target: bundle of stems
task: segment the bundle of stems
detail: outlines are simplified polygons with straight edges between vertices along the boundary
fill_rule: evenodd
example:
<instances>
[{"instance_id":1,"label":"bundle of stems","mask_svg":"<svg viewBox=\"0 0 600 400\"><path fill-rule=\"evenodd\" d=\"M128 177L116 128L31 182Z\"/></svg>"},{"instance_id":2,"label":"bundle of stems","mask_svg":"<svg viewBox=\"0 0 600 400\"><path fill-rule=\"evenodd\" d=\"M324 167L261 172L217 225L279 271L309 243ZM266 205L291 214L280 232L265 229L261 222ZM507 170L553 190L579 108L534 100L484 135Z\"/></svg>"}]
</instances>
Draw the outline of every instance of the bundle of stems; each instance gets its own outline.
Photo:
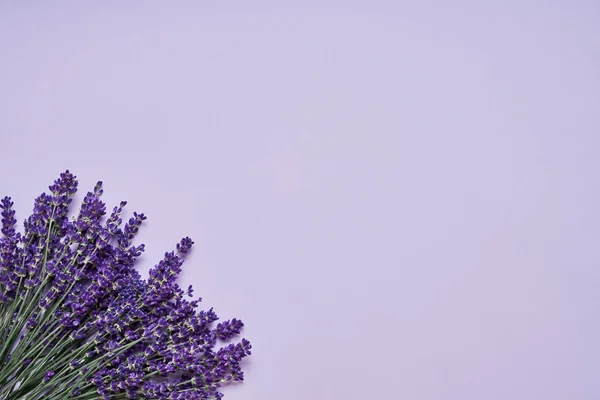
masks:
<instances>
[{"instance_id":1,"label":"bundle of stems","mask_svg":"<svg viewBox=\"0 0 600 400\"><path fill-rule=\"evenodd\" d=\"M122 202L107 216L105 203L100 200L103 190L101 181L83 199L78 215L69 218L69 208L77 189L77 178L67 170L49 188L50 192L36 197L33 213L23 223L23 232L17 232L14 205L9 196L0 201L2 221L0 244L0 400L27 400L158 399L162 400L221 399L223 395L219 390L223 384L244 380L240 362L250 353L251 345L247 339L217 347L218 341L228 341L240 334L244 322L235 318L213 325L219 319L213 310L198 310L201 298L194 299L192 286L184 290L176 283L185 257L194 243L186 236L150 270L148 279L142 279L134 264L144 250L144 244L134 245L133 240L146 216L137 212L124 224L121 216L126 203Z\"/></svg>"}]
</instances>

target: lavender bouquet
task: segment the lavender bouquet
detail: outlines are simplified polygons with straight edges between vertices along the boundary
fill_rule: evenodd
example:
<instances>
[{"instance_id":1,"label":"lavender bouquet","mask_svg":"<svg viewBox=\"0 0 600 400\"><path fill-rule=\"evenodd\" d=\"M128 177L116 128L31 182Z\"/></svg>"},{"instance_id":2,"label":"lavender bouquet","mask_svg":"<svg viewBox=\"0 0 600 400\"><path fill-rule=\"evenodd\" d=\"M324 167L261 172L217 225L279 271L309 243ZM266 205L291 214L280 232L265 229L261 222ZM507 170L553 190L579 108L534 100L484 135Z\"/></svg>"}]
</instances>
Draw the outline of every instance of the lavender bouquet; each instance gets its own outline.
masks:
<instances>
[{"instance_id":1,"label":"lavender bouquet","mask_svg":"<svg viewBox=\"0 0 600 400\"><path fill-rule=\"evenodd\" d=\"M101 201L102 181L86 194L77 217L68 217L69 206L77 189L77 178L67 170L49 188L51 194L42 194L35 201L33 214L25 220L23 233L17 232L15 214L10 196L0 201L2 219L0 245L0 400L172 399L222 399L219 389L224 383L244 380L240 362L250 353L251 345L246 339L215 349L218 340L228 340L240 333L244 323L238 319L231 319L212 326L218 318L212 309L197 311L200 298L192 301L192 286L183 291L176 282L185 257L194 243L187 236L151 270L146 281L133 267L145 248L132 242L146 216L136 213L122 226L123 201L106 219L106 205Z\"/></svg>"}]
</instances>

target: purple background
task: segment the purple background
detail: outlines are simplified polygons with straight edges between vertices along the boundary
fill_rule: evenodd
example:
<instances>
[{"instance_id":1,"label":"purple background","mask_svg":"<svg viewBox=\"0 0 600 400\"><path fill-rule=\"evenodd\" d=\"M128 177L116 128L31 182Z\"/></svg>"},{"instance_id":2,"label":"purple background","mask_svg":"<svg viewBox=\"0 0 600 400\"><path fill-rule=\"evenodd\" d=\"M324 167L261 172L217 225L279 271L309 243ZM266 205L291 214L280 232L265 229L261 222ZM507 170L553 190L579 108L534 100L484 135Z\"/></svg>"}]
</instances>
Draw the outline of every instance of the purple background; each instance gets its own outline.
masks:
<instances>
[{"instance_id":1,"label":"purple background","mask_svg":"<svg viewBox=\"0 0 600 400\"><path fill-rule=\"evenodd\" d=\"M243 317L255 352L246 365L246 383L225 389L226 399L316 399L597 400L600 396L600 188L600 5L593 1L515 1L265 2L258 1L80 2L3 1L0 5L0 193L14 196L20 219L30 214L34 198L67 167L80 178L82 195L103 179L109 206L127 198L130 208L150 215L140 240L148 246L142 267L144 273L185 234L198 243L182 277L222 318Z\"/></svg>"}]
</instances>

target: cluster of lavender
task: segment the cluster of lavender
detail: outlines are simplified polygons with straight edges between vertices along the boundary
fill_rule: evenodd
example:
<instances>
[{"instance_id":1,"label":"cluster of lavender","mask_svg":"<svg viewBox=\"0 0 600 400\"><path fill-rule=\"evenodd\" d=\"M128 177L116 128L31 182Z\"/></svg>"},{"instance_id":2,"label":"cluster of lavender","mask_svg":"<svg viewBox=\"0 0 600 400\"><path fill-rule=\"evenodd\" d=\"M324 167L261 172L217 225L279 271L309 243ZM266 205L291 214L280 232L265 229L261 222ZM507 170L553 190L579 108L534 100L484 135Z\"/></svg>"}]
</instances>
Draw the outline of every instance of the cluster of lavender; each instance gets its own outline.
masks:
<instances>
[{"instance_id":1,"label":"cluster of lavender","mask_svg":"<svg viewBox=\"0 0 600 400\"><path fill-rule=\"evenodd\" d=\"M251 345L246 339L219 348L215 347L218 340L228 340L240 333L244 323L236 318L213 325L218 318L212 309L197 311L200 298L194 300L191 286L185 291L176 283L185 255L194 243L187 236L150 271L149 279L143 280L134 268L135 261L143 252L144 246L131 243L146 217L136 212L124 225L121 216L125 202L121 202L106 219L106 205L101 201L102 181L86 195L77 217L67 217L69 206L77 189L77 178L66 170L49 188L51 194L42 194L36 199L33 214L25 220L23 233L17 232L15 214L10 196L1 200L0 277L0 400L25 400L158 399L163 400L222 399L219 389L224 383L244 380L239 362L250 353Z\"/></svg>"}]
</instances>

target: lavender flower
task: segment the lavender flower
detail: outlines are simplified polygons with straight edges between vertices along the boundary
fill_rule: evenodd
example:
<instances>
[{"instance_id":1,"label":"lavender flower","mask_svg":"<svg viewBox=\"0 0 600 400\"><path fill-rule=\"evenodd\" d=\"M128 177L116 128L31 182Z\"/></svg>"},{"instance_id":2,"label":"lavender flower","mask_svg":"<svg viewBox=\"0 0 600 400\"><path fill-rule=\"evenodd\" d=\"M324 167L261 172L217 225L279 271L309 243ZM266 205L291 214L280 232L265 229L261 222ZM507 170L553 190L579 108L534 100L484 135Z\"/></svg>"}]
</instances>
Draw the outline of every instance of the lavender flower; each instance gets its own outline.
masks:
<instances>
[{"instance_id":1,"label":"lavender flower","mask_svg":"<svg viewBox=\"0 0 600 400\"><path fill-rule=\"evenodd\" d=\"M182 290L177 282L184 260L194 243L186 236L151 269L148 280L143 280L135 268L136 259L144 252L144 244L132 244L146 216L136 212L124 225L121 215L127 203L123 201L106 217L106 205L100 200L103 190L101 181L84 198L77 216L68 219L69 208L77 189L77 178L67 170L49 188L50 192L36 198L32 215L25 220L23 233L16 231L15 211L10 196L0 200L1 229L0 246L0 400L129 399L185 400L222 398L221 387L227 382L243 380L242 360L251 353L251 345L246 339L216 349L218 340L228 340L240 334L244 324L236 318L211 326L218 318L213 309L197 310L202 298L192 300L193 288Z\"/></svg>"}]
</instances>

